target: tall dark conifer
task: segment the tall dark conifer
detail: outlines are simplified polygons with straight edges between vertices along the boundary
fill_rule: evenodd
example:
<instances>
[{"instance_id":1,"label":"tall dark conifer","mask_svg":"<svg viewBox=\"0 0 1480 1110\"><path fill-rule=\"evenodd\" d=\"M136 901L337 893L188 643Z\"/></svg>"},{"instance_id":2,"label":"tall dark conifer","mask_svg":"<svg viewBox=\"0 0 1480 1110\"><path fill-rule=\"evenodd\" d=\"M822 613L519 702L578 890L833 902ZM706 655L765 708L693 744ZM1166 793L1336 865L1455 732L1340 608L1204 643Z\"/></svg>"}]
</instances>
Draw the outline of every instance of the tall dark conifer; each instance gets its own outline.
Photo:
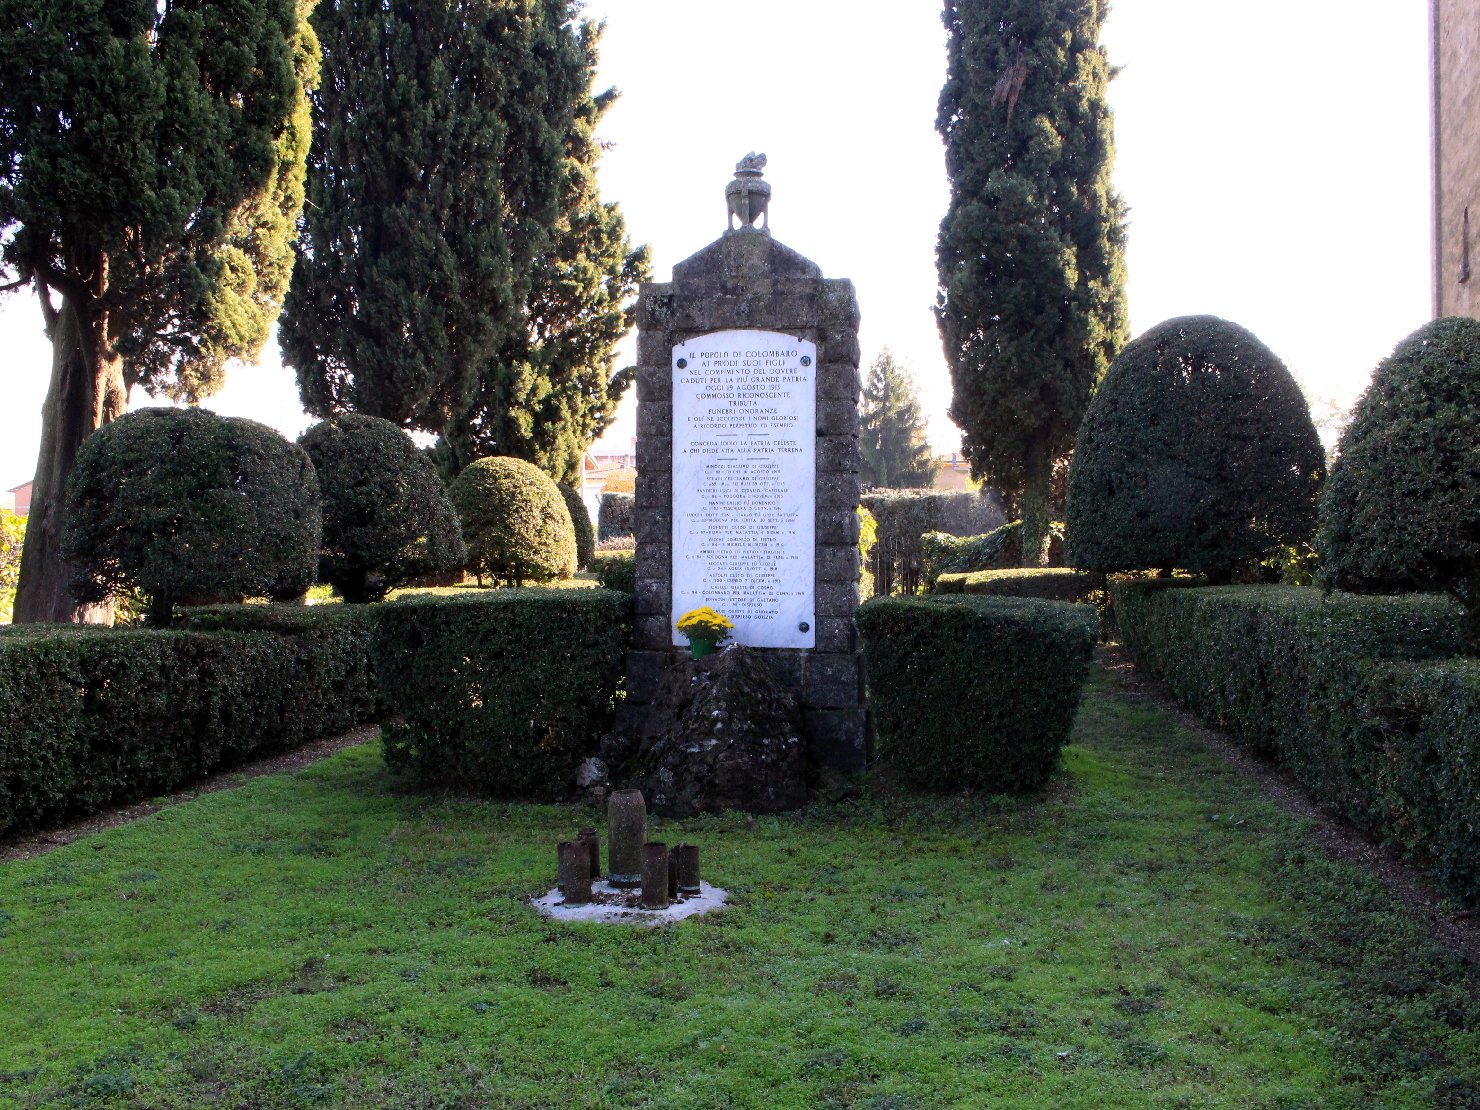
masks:
<instances>
[{"instance_id":1,"label":"tall dark conifer","mask_svg":"<svg viewBox=\"0 0 1480 1110\"><path fill-rule=\"evenodd\" d=\"M42 415L42 437L15 610L16 621L92 620L96 612L73 605L61 551L65 486L83 439L125 410L132 385L179 399L196 400L220 387L228 359L256 357L288 281L292 229L303 201L303 161L309 130L305 89L317 76L317 48L306 20L308 0L105 0L0 0L0 290L34 289L53 349L51 380Z\"/></svg>"},{"instance_id":2,"label":"tall dark conifer","mask_svg":"<svg viewBox=\"0 0 1480 1110\"><path fill-rule=\"evenodd\" d=\"M926 488L934 485L935 471L914 380L886 347L873 362L862 395L860 421L861 481L876 488Z\"/></svg>"},{"instance_id":3,"label":"tall dark conifer","mask_svg":"<svg viewBox=\"0 0 1480 1110\"><path fill-rule=\"evenodd\" d=\"M572 116L560 172L559 214L553 224L550 245L531 264L527 297L520 307L525 328L506 332L506 341L481 376L471 401L451 426L438 454L449 476L479 457L509 455L533 462L560 483L578 484L585 449L608 427L633 371L613 373L614 347L632 325L637 285L651 276L647 246L632 247L616 204L601 202L595 175L601 151L594 129L618 95L614 89L591 94L601 27L587 22L577 32L584 63L582 79L573 87Z\"/></svg>"},{"instance_id":4,"label":"tall dark conifer","mask_svg":"<svg viewBox=\"0 0 1480 1110\"><path fill-rule=\"evenodd\" d=\"M567 0L321 0L313 19L324 48L324 80L316 95L307 207L280 334L286 362L296 369L305 408L321 416L349 410L384 418L409 428L441 433L473 396L490 362L522 332L534 261L547 253L562 191L561 165L586 64Z\"/></svg>"},{"instance_id":5,"label":"tall dark conifer","mask_svg":"<svg viewBox=\"0 0 1480 1110\"><path fill-rule=\"evenodd\" d=\"M963 449L975 475L1021 498L1024 564L1041 563L1048 530L1049 487L1054 460L1069 450L1093 389L1127 336L1124 290L1124 208L1111 186L1114 132L1105 93L1113 72L1098 41L1108 4L1103 0L947 0L948 70L936 124L944 139L952 199L938 241L938 321L954 386L951 416L964 431Z\"/></svg>"}]
</instances>

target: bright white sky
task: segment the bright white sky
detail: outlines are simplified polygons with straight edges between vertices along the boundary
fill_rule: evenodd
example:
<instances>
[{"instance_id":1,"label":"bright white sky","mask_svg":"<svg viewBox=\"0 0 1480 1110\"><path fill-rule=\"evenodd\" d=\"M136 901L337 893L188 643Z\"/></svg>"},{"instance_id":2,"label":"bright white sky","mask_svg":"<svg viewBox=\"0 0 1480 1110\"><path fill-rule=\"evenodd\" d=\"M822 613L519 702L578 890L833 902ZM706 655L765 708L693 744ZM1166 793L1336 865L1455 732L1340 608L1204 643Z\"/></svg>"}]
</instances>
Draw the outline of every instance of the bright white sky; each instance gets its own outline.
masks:
<instances>
[{"instance_id":1,"label":"bright white sky","mask_svg":"<svg viewBox=\"0 0 1480 1110\"><path fill-rule=\"evenodd\" d=\"M1427 3L1411 0L1116 0L1103 37L1112 63L1124 70L1110 88L1117 134L1116 186L1130 207L1128 270L1133 335L1175 314L1214 313L1248 326L1285 360L1305 388L1317 419L1360 394L1376 361L1430 316ZM767 153L773 235L817 262L827 276L852 278L861 301L864 366L886 345L913 367L938 451L954 451L960 440L946 416L951 391L933 319L935 235L949 195L933 116L945 62L938 4L926 0L751 0L740 6L709 0L588 0L587 14L607 20L599 82L624 92L600 131L612 145L600 172L604 196L622 204L633 239L653 245L655 279L720 235L726 224L723 190L739 157L751 150ZM31 479L49 359L33 295L0 301L0 491ZM271 343L258 366L235 368L210 408L265 421L294 437L310 422L299 409L295 384ZM632 436L631 401L607 441L621 450Z\"/></svg>"}]
</instances>

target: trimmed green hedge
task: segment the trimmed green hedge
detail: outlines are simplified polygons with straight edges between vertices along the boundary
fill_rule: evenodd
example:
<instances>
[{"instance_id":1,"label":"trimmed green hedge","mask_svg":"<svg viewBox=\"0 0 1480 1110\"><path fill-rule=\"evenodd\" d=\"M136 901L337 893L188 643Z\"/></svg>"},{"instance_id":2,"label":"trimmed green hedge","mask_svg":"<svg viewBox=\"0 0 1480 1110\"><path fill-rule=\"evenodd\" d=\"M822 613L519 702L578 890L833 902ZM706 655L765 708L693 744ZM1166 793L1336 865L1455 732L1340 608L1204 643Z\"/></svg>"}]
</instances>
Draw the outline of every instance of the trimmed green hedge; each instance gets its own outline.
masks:
<instances>
[{"instance_id":1,"label":"trimmed green hedge","mask_svg":"<svg viewBox=\"0 0 1480 1110\"><path fill-rule=\"evenodd\" d=\"M1385 835L1409 856L1432 868L1443 883L1471 905L1480 905L1480 659L1470 657L1437 663L1393 667L1385 677L1380 704L1389 730L1376 771Z\"/></svg>"},{"instance_id":2,"label":"trimmed green hedge","mask_svg":"<svg viewBox=\"0 0 1480 1110\"><path fill-rule=\"evenodd\" d=\"M1042 783L1054 770L1073 721L1095 637L1094 617L1082 607L1044 600L951 596L923 598L875 598L858 610L879 755L908 786L930 790L974 789L998 792L1029 789Z\"/></svg>"},{"instance_id":3,"label":"trimmed green hedge","mask_svg":"<svg viewBox=\"0 0 1480 1110\"><path fill-rule=\"evenodd\" d=\"M187 610L181 619L184 628L201 631L254 632L272 634L293 687L296 710L303 723L297 738L303 740L340 733L378 717L378 684L372 661L377 608L339 604L312 606L283 604L221 606Z\"/></svg>"},{"instance_id":4,"label":"trimmed green hedge","mask_svg":"<svg viewBox=\"0 0 1480 1110\"><path fill-rule=\"evenodd\" d=\"M1007 597L1030 597L1096 605L1105 587L1104 575L1067 568L1038 568L1015 568L943 574L937 579L934 592L938 594L960 594Z\"/></svg>"},{"instance_id":5,"label":"trimmed green hedge","mask_svg":"<svg viewBox=\"0 0 1480 1110\"><path fill-rule=\"evenodd\" d=\"M1401 830L1412 821L1427 829L1446 802L1405 769L1404 739L1384 717L1382 706L1406 700L1428 730L1439 729L1442 716L1424 707L1441 704L1449 697L1438 677L1397 681L1408 663L1450 657L1463 649L1461 611L1450 599L1436 595L1358 597L1290 586L1243 586L1191 588L1188 580L1128 580L1113 583L1111 589L1123 643L1140 664L1166 682L1177 700L1207 721L1229 730L1241 743L1289 768L1321 806L1368 830L1418 843ZM1414 675L1449 673L1418 668Z\"/></svg>"},{"instance_id":6,"label":"trimmed green hedge","mask_svg":"<svg viewBox=\"0 0 1480 1110\"><path fill-rule=\"evenodd\" d=\"M590 569L604 588L634 594L636 589L635 558L635 551L614 551L598 553L593 557Z\"/></svg>"},{"instance_id":7,"label":"trimmed green hedge","mask_svg":"<svg viewBox=\"0 0 1480 1110\"><path fill-rule=\"evenodd\" d=\"M0 834L155 795L210 771L348 727L357 708L325 699L309 647L273 632L130 631L40 625L0 636Z\"/></svg>"},{"instance_id":8,"label":"trimmed green hedge","mask_svg":"<svg viewBox=\"0 0 1480 1110\"><path fill-rule=\"evenodd\" d=\"M610 723L630 635L631 596L604 590L492 590L466 596L423 595L373 606L221 606L188 611L179 630L128 630L64 626L25 626L0 632L0 835L166 792L206 773L393 714L382 729L388 763L428 780L501 795L557 792Z\"/></svg>"},{"instance_id":9,"label":"trimmed green hedge","mask_svg":"<svg viewBox=\"0 0 1480 1110\"><path fill-rule=\"evenodd\" d=\"M608 590L492 590L487 596L464 599L410 598L380 608L377 665L381 674L397 676L381 691L386 712L381 731L388 765L422 779L498 796L551 796L568 792L577 763L595 751L599 738L611 723L624 672L632 621L631 596Z\"/></svg>"}]
</instances>

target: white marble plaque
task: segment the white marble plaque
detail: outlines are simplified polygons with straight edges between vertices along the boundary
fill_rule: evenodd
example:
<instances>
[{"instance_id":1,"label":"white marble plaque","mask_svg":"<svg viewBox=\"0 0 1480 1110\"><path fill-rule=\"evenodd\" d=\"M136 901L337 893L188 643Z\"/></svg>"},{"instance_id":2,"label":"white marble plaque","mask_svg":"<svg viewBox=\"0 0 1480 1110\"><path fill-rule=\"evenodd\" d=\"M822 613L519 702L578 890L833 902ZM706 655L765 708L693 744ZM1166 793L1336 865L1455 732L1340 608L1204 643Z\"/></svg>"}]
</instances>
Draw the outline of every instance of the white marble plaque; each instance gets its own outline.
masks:
<instances>
[{"instance_id":1,"label":"white marble plaque","mask_svg":"<svg viewBox=\"0 0 1480 1110\"><path fill-rule=\"evenodd\" d=\"M816 344L783 334L756 330L715 332L673 347L673 394L672 619L705 604L728 616L736 626L731 638L750 647L815 648ZM675 630L674 644L687 643Z\"/></svg>"}]
</instances>

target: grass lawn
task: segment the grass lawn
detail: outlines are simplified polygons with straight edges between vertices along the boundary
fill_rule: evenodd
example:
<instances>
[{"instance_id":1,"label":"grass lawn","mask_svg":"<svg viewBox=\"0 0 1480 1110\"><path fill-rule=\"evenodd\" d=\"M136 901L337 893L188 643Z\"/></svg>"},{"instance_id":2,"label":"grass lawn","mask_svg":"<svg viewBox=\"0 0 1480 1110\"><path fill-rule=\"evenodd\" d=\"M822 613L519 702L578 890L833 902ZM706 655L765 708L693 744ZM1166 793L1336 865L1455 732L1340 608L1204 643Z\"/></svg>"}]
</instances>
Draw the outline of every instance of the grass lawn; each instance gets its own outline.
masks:
<instances>
[{"instance_id":1,"label":"grass lawn","mask_svg":"<svg viewBox=\"0 0 1480 1110\"><path fill-rule=\"evenodd\" d=\"M726 912L657 931L543 922L525 903L553 883L555 840L599 819L586 809L495 804L409 792L385 771L376 745L352 748L301 773L256 779L0 870L0 1106L691 1107L1465 1107L1480 1104L1480 974L1429 942L1427 932L1357 868L1328 861L1294 821L1155 708L1128 699L1096 671L1061 773L1044 796L1024 800L875 797L782 818L721 817L660 824L658 835L702 844L706 878L733 893Z\"/></svg>"}]
</instances>

